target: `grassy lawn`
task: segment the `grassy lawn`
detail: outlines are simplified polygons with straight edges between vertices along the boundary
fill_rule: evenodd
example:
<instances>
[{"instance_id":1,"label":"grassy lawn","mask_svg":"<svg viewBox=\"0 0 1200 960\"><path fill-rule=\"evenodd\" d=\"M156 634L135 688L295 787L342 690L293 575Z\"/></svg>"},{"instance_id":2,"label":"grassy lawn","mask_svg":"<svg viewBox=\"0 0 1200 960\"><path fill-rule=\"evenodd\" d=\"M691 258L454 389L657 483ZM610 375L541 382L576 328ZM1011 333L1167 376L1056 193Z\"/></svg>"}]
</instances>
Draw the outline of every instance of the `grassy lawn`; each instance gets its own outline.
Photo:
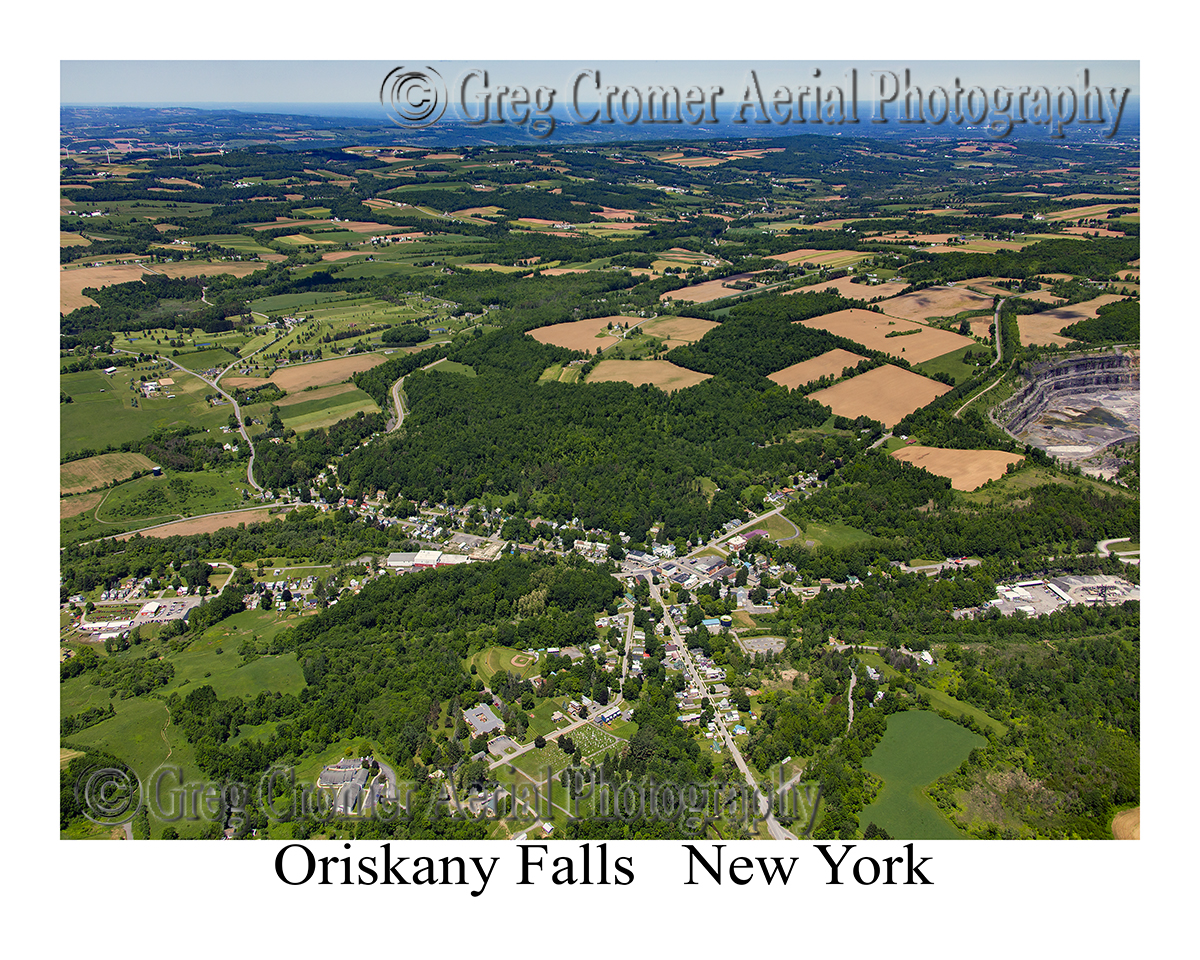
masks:
<instances>
[{"instance_id":1,"label":"grassy lawn","mask_svg":"<svg viewBox=\"0 0 1200 960\"><path fill-rule=\"evenodd\" d=\"M931 712L910 710L890 716L884 736L871 755L862 762L864 769L884 779L885 783L876 800L860 813L860 828L873 821L898 839L959 839L962 835L923 793L923 787L956 768L974 748L986 745L983 738Z\"/></svg>"},{"instance_id":2,"label":"grassy lawn","mask_svg":"<svg viewBox=\"0 0 1200 960\"><path fill-rule=\"evenodd\" d=\"M841 524L833 524L827 525L814 522L809 522L799 537L795 539L795 543L807 545L807 541L813 541L813 548L820 546L825 546L832 549L839 549L870 540L870 535L851 527Z\"/></svg>"},{"instance_id":3,"label":"grassy lawn","mask_svg":"<svg viewBox=\"0 0 1200 960\"><path fill-rule=\"evenodd\" d=\"M467 662L467 669L472 665L477 667L478 675L488 684L495 673L505 671L516 673L522 678L533 676L538 673L537 661L526 663L531 658L522 651L509 647L497 647L486 648L471 656ZM512 662L514 657L518 658L518 665Z\"/></svg>"}]
</instances>

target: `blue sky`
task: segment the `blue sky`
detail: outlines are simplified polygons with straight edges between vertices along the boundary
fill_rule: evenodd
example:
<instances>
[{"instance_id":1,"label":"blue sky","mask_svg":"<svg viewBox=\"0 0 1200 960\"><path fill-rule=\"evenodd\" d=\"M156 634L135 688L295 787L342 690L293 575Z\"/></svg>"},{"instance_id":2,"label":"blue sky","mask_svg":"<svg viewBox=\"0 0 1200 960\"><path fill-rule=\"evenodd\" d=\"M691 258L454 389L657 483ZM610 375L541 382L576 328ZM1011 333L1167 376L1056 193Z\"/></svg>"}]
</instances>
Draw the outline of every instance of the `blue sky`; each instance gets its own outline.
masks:
<instances>
[{"instance_id":1,"label":"blue sky","mask_svg":"<svg viewBox=\"0 0 1200 960\"><path fill-rule=\"evenodd\" d=\"M871 71L893 71L900 77L908 67L914 85L952 87L956 78L965 86L1080 85L1081 70L1089 68L1091 83L1106 87L1130 88L1133 97L1139 93L1139 62L1106 60L946 61L879 59L836 60L832 59L683 61L679 60L613 60L580 58L576 60L365 60L361 61L213 60L100 61L62 60L60 102L74 104L111 104L362 103L377 102L382 79L395 67L433 66L450 85L471 68L487 69L491 84L555 87L562 94L581 69L599 69L603 83L643 88L649 85L722 85L728 94L739 95L752 68L768 97L769 86L838 83L850 67L858 69L860 101L874 99Z\"/></svg>"}]
</instances>

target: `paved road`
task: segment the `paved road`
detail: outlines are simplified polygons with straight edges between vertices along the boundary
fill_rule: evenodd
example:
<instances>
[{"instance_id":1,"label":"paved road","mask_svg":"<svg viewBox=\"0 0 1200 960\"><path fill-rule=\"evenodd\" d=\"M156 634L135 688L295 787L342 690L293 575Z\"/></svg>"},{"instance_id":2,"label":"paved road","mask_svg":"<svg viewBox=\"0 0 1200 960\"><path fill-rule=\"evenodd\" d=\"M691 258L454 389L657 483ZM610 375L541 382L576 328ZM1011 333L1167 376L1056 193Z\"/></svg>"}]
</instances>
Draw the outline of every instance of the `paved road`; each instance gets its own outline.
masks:
<instances>
[{"instance_id":1,"label":"paved road","mask_svg":"<svg viewBox=\"0 0 1200 960\"><path fill-rule=\"evenodd\" d=\"M768 830L774 840L796 840L795 836L776 821L767 795L761 792L757 781L744 760L721 714L714 709L716 726L721 738L725 743L738 769L758 798L760 815L765 813ZM709 694L707 681L703 679L692 658L685 639L678 631L671 617L667 615L665 619L670 635L678 648L690 674L700 686L702 698L708 697L711 705L713 697ZM650 592L655 601L665 607L658 585L651 583Z\"/></svg>"},{"instance_id":2,"label":"paved road","mask_svg":"<svg viewBox=\"0 0 1200 960\"><path fill-rule=\"evenodd\" d=\"M159 359L164 360L186 373L196 377L211 387L223 396L232 404L241 434L250 451L250 457L247 464L247 478L250 485L260 493L264 490L255 480L253 474L253 464L255 457L254 447L246 428L239 406L234 398L220 387L217 382L230 367L228 366L219 373L215 379L210 380L200 374L185 367L172 358L159 354L154 354ZM136 352L124 350L115 351L138 356Z\"/></svg>"},{"instance_id":3,"label":"paved road","mask_svg":"<svg viewBox=\"0 0 1200 960\"><path fill-rule=\"evenodd\" d=\"M387 432L391 432L399 429L407 412L402 402L400 391L407 375L398 379L391 387L391 394L393 405L395 409L395 422L387 427ZM422 370L428 370L437 363L441 362L440 358L420 368Z\"/></svg>"},{"instance_id":4,"label":"paved road","mask_svg":"<svg viewBox=\"0 0 1200 960\"><path fill-rule=\"evenodd\" d=\"M996 355L988 369L995 368L1002 356L1002 348L1000 314L1001 309L1006 300L1002 298L996 306L994 316L994 324L996 344ZM991 390L1001 382L1003 378L999 378L986 388L963 403L954 413L954 418L959 418L963 410L976 399Z\"/></svg>"}]
</instances>

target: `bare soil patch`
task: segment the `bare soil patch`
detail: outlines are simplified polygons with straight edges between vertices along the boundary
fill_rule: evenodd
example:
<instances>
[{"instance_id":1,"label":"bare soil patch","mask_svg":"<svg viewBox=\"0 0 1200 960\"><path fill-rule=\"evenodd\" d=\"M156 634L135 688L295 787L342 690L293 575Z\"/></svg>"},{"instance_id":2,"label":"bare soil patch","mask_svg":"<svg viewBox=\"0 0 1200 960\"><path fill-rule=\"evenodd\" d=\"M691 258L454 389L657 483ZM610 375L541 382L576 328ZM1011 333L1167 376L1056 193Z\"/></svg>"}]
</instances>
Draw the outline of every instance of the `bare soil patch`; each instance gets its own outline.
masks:
<instances>
[{"instance_id":1,"label":"bare soil patch","mask_svg":"<svg viewBox=\"0 0 1200 960\"><path fill-rule=\"evenodd\" d=\"M1140 807L1118 813L1112 822L1112 832L1115 839L1120 840L1140 840Z\"/></svg>"},{"instance_id":2,"label":"bare soil patch","mask_svg":"<svg viewBox=\"0 0 1200 960\"><path fill-rule=\"evenodd\" d=\"M887 315L912 320L922 320L935 317L949 317L966 310L986 309L992 307L992 298L972 292L962 285L952 287L932 287L880 302L879 306Z\"/></svg>"},{"instance_id":3,"label":"bare soil patch","mask_svg":"<svg viewBox=\"0 0 1200 960\"><path fill-rule=\"evenodd\" d=\"M611 321L624 324L633 322L632 318L611 316L582 320L542 327L529 331L529 335L539 342L594 354L597 346L605 348L617 342L620 338L611 336L598 337L599 332L608 326Z\"/></svg>"},{"instance_id":4,"label":"bare soil patch","mask_svg":"<svg viewBox=\"0 0 1200 960\"><path fill-rule=\"evenodd\" d=\"M366 370L385 362L386 357L376 354L361 354L352 356L277 369L269 378L232 377L223 378L222 385L229 387L259 387L268 379L288 394L301 391L310 386L321 386L340 383L359 371Z\"/></svg>"},{"instance_id":5,"label":"bare soil patch","mask_svg":"<svg viewBox=\"0 0 1200 960\"><path fill-rule=\"evenodd\" d=\"M949 478L954 489L966 491L974 490L991 479L998 479L1005 474L1008 464L1023 461L1021 455L994 450L948 449L914 445L897 450L892 454L895 458L919 466L936 475Z\"/></svg>"},{"instance_id":6,"label":"bare soil patch","mask_svg":"<svg viewBox=\"0 0 1200 960\"><path fill-rule=\"evenodd\" d=\"M860 309L849 309L799 322L847 338L866 347L914 362L921 362L975 344L971 338L915 322ZM910 334L888 337L887 333L902 333L909 330L916 331Z\"/></svg>"},{"instance_id":7,"label":"bare soil patch","mask_svg":"<svg viewBox=\"0 0 1200 960\"><path fill-rule=\"evenodd\" d=\"M60 519L64 519L93 510L97 507L105 495L102 491L65 498L60 500Z\"/></svg>"},{"instance_id":8,"label":"bare soil patch","mask_svg":"<svg viewBox=\"0 0 1200 960\"><path fill-rule=\"evenodd\" d=\"M675 365L665 360L602 360L587 377L587 382L601 382L620 381L638 385L647 383L669 392L689 387L709 379L712 375L695 372Z\"/></svg>"},{"instance_id":9,"label":"bare soil patch","mask_svg":"<svg viewBox=\"0 0 1200 960\"><path fill-rule=\"evenodd\" d=\"M1099 306L1123 299L1119 294L1102 294L1094 299L1073 305L1055 308L1037 314L1023 315L1018 318L1021 341L1027 344L1052 344L1065 345L1072 341L1058 333L1062 328L1081 320L1095 317Z\"/></svg>"},{"instance_id":10,"label":"bare soil patch","mask_svg":"<svg viewBox=\"0 0 1200 960\"><path fill-rule=\"evenodd\" d=\"M827 352L817 357L795 364L769 375L768 379L783 386L793 389L816 380L824 376L840 376L844 367L853 367L863 358L853 353L839 348Z\"/></svg>"},{"instance_id":11,"label":"bare soil patch","mask_svg":"<svg viewBox=\"0 0 1200 960\"><path fill-rule=\"evenodd\" d=\"M851 418L865 415L887 426L895 425L904 417L950 390L949 386L892 365L884 365L831 387L811 394L811 398L829 406L835 414Z\"/></svg>"},{"instance_id":12,"label":"bare soil patch","mask_svg":"<svg viewBox=\"0 0 1200 960\"><path fill-rule=\"evenodd\" d=\"M271 519L283 519L286 510L272 516L270 509L265 507L261 509L217 514L210 516L175 521L153 529L142 531L141 536L159 538L207 533L244 523L248 524L261 522ZM135 534L129 533L115 538L121 540L127 540Z\"/></svg>"}]
</instances>

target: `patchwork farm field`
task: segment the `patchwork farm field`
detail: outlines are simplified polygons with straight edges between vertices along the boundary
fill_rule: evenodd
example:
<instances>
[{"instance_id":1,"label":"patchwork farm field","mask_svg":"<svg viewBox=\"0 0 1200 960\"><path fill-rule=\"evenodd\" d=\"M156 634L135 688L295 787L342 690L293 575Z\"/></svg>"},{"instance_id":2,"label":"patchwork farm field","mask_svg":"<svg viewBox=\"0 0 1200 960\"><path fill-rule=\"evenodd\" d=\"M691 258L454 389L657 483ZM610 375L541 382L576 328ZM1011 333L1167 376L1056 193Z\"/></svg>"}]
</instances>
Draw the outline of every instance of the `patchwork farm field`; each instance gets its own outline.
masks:
<instances>
[{"instance_id":1,"label":"patchwork farm field","mask_svg":"<svg viewBox=\"0 0 1200 960\"><path fill-rule=\"evenodd\" d=\"M853 367L863 358L856 354L838 348L807 360L792 365L769 375L768 379L783 386L793 389L819 379L823 376L839 377L845 367Z\"/></svg>"},{"instance_id":2,"label":"patchwork farm field","mask_svg":"<svg viewBox=\"0 0 1200 960\"><path fill-rule=\"evenodd\" d=\"M909 710L889 717L885 734L870 756L863 761L863 769L883 778L885 783L876 800L863 809L859 817L861 829L873 821L897 839L959 839L962 835L957 829L922 792L923 787L955 769L969 754L972 749L986 745L984 738L929 711Z\"/></svg>"},{"instance_id":3,"label":"patchwork farm field","mask_svg":"<svg viewBox=\"0 0 1200 960\"><path fill-rule=\"evenodd\" d=\"M663 360L602 360L589 375L586 382L622 381L636 385L647 383L669 392L690 387L708 379L713 375L695 372Z\"/></svg>"},{"instance_id":4,"label":"patchwork farm field","mask_svg":"<svg viewBox=\"0 0 1200 960\"><path fill-rule=\"evenodd\" d=\"M971 338L924 325L911 320L893 319L886 315L860 309L848 309L802 321L795 321L851 340L864 346L915 363L931 359L976 344ZM886 308L886 302L879 306Z\"/></svg>"},{"instance_id":5,"label":"patchwork farm field","mask_svg":"<svg viewBox=\"0 0 1200 960\"><path fill-rule=\"evenodd\" d=\"M904 281L889 281L873 284L854 283L852 277L847 276L832 280L784 291L784 295L835 290L842 296L849 299L873 299L877 297L896 297L908 284Z\"/></svg>"},{"instance_id":6,"label":"patchwork farm field","mask_svg":"<svg viewBox=\"0 0 1200 960\"><path fill-rule=\"evenodd\" d=\"M614 322L624 324L635 322L633 318L613 316L581 320L541 327L532 330L527 333L540 343L553 345L594 354L596 347L606 348L618 342L620 338L611 336L600 336L601 331Z\"/></svg>"},{"instance_id":7,"label":"patchwork farm field","mask_svg":"<svg viewBox=\"0 0 1200 960\"><path fill-rule=\"evenodd\" d=\"M952 317L963 311L989 309L993 306L992 298L972 291L963 286L952 287L932 287L880 302L878 307L890 316L911 320L923 320L935 317Z\"/></svg>"},{"instance_id":8,"label":"patchwork farm field","mask_svg":"<svg viewBox=\"0 0 1200 960\"><path fill-rule=\"evenodd\" d=\"M1021 340L1023 344L1046 345L1050 344L1065 345L1071 342L1070 338L1063 337L1059 332L1062 328L1082 320L1097 317L1097 307L1123 299L1119 294L1102 294L1094 299L1068 306L1054 308L1040 313L1020 316L1018 320Z\"/></svg>"},{"instance_id":9,"label":"patchwork farm field","mask_svg":"<svg viewBox=\"0 0 1200 960\"><path fill-rule=\"evenodd\" d=\"M677 346L692 343L700 339L719 324L713 321L687 317L662 317L647 322L638 328L643 333L664 339L667 350Z\"/></svg>"},{"instance_id":10,"label":"patchwork farm field","mask_svg":"<svg viewBox=\"0 0 1200 960\"><path fill-rule=\"evenodd\" d=\"M666 292L660 295L660 300L670 299L681 302L703 303L731 296L739 296L747 291L725 285L738 281L754 283L758 272L736 274L720 279L707 281L694 285Z\"/></svg>"},{"instance_id":11,"label":"patchwork farm field","mask_svg":"<svg viewBox=\"0 0 1200 960\"><path fill-rule=\"evenodd\" d=\"M933 474L949 478L953 488L964 491L973 491L991 479L997 479L1005 475L1008 464L1020 462L1025 458L1021 455L995 450L948 449L914 445L901 448L892 453L895 458L923 468Z\"/></svg>"},{"instance_id":12,"label":"patchwork farm field","mask_svg":"<svg viewBox=\"0 0 1200 960\"><path fill-rule=\"evenodd\" d=\"M319 397L301 392L286 399L297 401L280 408L280 416L286 428L300 432L330 425L361 411L368 413L377 413L381 410L372 398L364 392L351 384L340 384L334 386L347 386L351 389Z\"/></svg>"},{"instance_id":13,"label":"patchwork farm field","mask_svg":"<svg viewBox=\"0 0 1200 960\"><path fill-rule=\"evenodd\" d=\"M60 309L64 314L85 305L96 305L92 299L83 295L82 290L89 287L98 288L105 286L140 280L145 273L156 273L172 277L187 277L204 275L227 274L237 277L243 277L264 268L262 263L231 261L187 261L173 264L156 264L152 267L138 263L104 263L99 266L71 266L60 269Z\"/></svg>"},{"instance_id":14,"label":"patchwork farm field","mask_svg":"<svg viewBox=\"0 0 1200 960\"><path fill-rule=\"evenodd\" d=\"M386 361L386 357L378 354L358 354L352 356L278 368L269 378L279 389L289 393L301 391L310 386L324 386L343 382L359 371L367 370ZM256 377L225 377L220 383L227 388L243 387L250 388L263 385L268 378Z\"/></svg>"},{"instance_id":15,"label":"patchwork farm field","mask_svg":"<svg viewBox=\"0 0 1200 960\"><path fill-rule=\"evenodd\" d=\"M60 495L81 493L116 480L128 479L133 473L151 469L155 464L142 454L119 452L68 462L60 466Z\"/></svg>"},{"instance_id":16,"label":"patchwork farm field","mask_svg":"<svg viewBox=\"0 0 1200 960\"><path fill-rule=\"evenodd\" d=\"M810 398L829 406L835 414L851 418L865 415L887 426L894 425L904 417L950 390L950 386L891 365L886 365L871 370L829 388L811 393Z\"/></svg>"}]
</instances>

